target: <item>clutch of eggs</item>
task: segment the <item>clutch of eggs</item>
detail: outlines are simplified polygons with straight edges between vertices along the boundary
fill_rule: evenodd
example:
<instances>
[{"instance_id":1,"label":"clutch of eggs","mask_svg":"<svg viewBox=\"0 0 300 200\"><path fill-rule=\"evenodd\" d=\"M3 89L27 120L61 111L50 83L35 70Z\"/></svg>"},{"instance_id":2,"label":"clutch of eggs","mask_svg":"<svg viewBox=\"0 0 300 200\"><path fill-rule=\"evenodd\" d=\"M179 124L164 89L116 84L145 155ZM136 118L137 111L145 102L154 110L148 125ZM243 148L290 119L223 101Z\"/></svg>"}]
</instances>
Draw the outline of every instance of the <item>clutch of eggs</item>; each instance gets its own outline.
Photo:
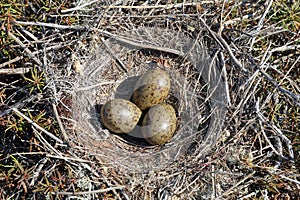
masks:
<instances>
[{"instance_id":1,"label":"clutch of eggs","mask_svg":"<svg viewBox=\"0 0 300 200\"><path fill-rule=\"evenodd\" d=\"M160 69L153 69L148 71L138 79L133 92L132 98L132 102L124 99L117 99L111 100L104 104L101 110L101 119L105 127L111 131L117 133L128 133L133 130L138 123L142 114L142 110L146 111L148 109L142 121L141 133L148 143L155 145L163 145L171 139L176 129L177 120L174 108L170 105L162 102L165 100L169 93L170 89L170 79L168 74L164 71Z\"/></svg>"}]
</instances>

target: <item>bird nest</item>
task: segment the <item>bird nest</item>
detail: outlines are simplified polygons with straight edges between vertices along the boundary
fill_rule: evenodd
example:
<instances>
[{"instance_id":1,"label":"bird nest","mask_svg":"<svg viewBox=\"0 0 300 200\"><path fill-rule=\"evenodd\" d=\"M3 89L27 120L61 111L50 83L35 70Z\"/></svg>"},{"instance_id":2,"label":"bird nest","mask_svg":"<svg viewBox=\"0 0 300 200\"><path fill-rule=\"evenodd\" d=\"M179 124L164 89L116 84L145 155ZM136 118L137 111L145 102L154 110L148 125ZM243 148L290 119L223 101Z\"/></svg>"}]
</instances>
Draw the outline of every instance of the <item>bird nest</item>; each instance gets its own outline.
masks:
<instances>
[{"instance_id":1,"label":"bird nest","mask_svg":"<svg viewBox=\"0 0 300 200\"><path fill-rule=\"evenodd\" d=\"M90 155L94 155L103 165L112 166L118 169L133 172L145 172L151 170L159 170L189 155L197 157L205 156L218 140L225 115L226 99L224 81L216 59L211 57L199 39L195 40L184 34L172 30L155 28L143 28L121 33L117 35L109 34L107 38L98 43L96 48L87 55L81 65L76 66L79 73L75 78L72 96L71 112L74 122L73 131L67 131L68 137L78 146ZM117 98L130 99L134 85L137 79L148 70L157 67L164 69L171 77L171 91L166 100L175 108L178 120L177 130L170 142L162 146L154 146L150 145L136 133L122 134L114 134L107 130L100 121L100 108L107 100Z\"/></svg>"}]
</instances>

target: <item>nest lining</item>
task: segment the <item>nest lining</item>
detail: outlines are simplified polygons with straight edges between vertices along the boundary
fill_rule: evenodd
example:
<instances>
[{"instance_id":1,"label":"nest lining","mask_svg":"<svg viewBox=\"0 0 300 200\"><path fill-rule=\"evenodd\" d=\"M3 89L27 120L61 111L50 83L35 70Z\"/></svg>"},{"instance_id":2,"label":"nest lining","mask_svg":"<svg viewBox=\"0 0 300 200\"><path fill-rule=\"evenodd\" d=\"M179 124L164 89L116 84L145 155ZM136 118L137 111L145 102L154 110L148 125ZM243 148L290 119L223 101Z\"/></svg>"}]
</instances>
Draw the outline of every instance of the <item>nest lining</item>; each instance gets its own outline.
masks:
<instances>
[{"instance_id":1,"label":"nest lining","mask_svg":"<svg viewBox=\"0 0 300 200\"><path fill-rule=\"evenodd\" d=\"M169 164L185 156L189 153L195 156L204 156L218 139L225 114L226 99L222 79L216 62L211 59L200 43L182 34L166 29L143 28L130 32L125 32L116 37L112 37L102 43L88 58L82 75L77 77L74 94L72 100L72 108L73 118L76 122L75 127L78 143L88 149L89 153L96 156L103 164L116 166L121 170L127 170L141 172L164 168ZM121 136L112 134L101 125L99 114L99 107L109 99L116 98L129 99L132 93L131 86L142 73L156 66L162 68L168 72L171 77L171 92L167 101L175 107L179 121L178 129L170 142L162 147L150 146L142 139L126 135Z\"/></svg>"}]
</instances>

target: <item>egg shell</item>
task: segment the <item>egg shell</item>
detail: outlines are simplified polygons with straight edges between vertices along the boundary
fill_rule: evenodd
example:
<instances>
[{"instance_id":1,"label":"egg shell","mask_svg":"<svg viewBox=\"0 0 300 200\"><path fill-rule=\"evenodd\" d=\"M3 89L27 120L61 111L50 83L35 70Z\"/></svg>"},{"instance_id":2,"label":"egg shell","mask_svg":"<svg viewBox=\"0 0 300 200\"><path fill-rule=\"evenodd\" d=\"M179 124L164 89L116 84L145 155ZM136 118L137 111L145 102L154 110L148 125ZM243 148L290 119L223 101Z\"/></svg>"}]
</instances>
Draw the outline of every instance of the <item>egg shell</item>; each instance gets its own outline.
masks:
<instances>
[{"instance_id":1,"label":"egg shell","mask_svg":"<svg viewBox=\"0 0 300 200\"><path fill-rule=\"evenodd\" d=\"M161 103L159 104L154 106L149 109L144 118L142 124L142 133L148 143L155 145L162 145L169 141L172 137L176 129L177 124L177 120L176 115L174 108L170 105L166 103Z\"/></svg>"},{"instance_id":2,"label":"egg shell","mask_svg":"<svg viewBox=\"0 0 300 200\"><path fill-rule=\"evenodd\" d=\"M154 69L147 71L144 75L139 78L135 86L135 88L134 92L132 96L132 101L142 110L149 108L162 102L168 95L170 88L170 78L168 74L164 71L160 69Z\"/></svg>"},{"instance_id":3,"label":"egg shell","mask_svg":"<svg viewBox=\"0 0 300 200\"><path fill-rule=\"evenodd\" d=\"M118 133L127 133L134 129L134 128L138 122L142 113L141 111L136 105L129 101L124 99L115 99L107 102L102 106L101 111L101 118L102 122L106 128L113 132Z\"/></svg>"}]
</instances>

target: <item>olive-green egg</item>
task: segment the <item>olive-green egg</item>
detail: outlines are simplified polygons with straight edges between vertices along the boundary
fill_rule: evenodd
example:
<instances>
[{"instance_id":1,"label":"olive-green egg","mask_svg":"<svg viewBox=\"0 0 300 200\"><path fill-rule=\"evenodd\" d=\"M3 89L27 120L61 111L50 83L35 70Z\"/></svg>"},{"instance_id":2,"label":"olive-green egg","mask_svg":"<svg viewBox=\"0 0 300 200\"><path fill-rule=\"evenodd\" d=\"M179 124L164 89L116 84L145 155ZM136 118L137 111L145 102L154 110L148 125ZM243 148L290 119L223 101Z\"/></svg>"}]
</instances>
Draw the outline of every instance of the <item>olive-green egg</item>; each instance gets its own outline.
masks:
<instances>
[{"instance_id":1,"label":"olive-green egg","mask_svg":"<svg viewBox=\"0 0 300 200\"><path fill-rule=\"evenodd\" d=\"M176 129L177 121L176 114L174 108L170 105L166 103L161 103L159 104L154 106L150 108L148 112L146 113L142 123L142 127L141 131L147 142L154 145L162 145L169 141L172 137Z\"/></svg>"},{"instance_id":2,"label":"olive-green egg","mask_svg":"<svg viewBox=\"0 0 300 200\"><path fill-rule=\"evenodd\" d=\"M136 105L129 101L124 99L115 99L107 102L102 106L101 111L101 118L102 122L106 128L113 132L118 133L127 133L134 129L134 128L138 122L142 113L141 111Z\"/></svg>"},{"instance_id":3,"label":"olive-green egg","mask_svg":"<svg viewBox=\"0 0 300 200\"><path fill-rule=\"evenodd\" d=\"M166 98L169 92L170 88L170 78L168 74L164 71L160 69L154 69L148 71L138 79L137 83L136 83L134 92L132 97L132 101L142 110L143 110L160 103Z\"/></svg>"}]
</instances>

